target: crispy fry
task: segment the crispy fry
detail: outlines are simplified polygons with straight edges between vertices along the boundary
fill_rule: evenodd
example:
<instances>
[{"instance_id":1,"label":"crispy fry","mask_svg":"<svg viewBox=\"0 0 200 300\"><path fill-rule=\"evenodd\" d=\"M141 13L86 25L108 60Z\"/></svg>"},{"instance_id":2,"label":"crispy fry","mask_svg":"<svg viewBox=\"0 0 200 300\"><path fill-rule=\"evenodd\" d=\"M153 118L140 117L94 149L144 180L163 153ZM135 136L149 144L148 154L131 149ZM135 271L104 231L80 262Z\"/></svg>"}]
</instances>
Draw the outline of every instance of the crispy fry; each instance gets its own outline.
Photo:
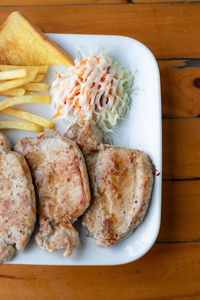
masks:
<instances>
[{"instance_id":1,"label":"crispy fry","mask_svg":"<svg viewBox=\"0 0 200 300\"><path fill-rule=\"evenodd\" d=\"M50 103L51 100L49 96L47 95L23 95L25 96L18 97L14 97L6 99L0 102L0 111L8 107L20 104L29 103L35 103L46 104Z\"/></svg>"},{"instance_id":2,"label":"crispy fry","mask_svg":"<svg viewBox=\"0 0 200 300\"><path fill-rule=\"evenodd\" d=\"M16 79L7 81L0 83L0 92L6 91L6 90L14 88L19 87L30 82L35 79L36 76L38 72L38 69L34 69L36 70L29 71L28 76L26 78L20 79Z\"/></svg>"},{"instance_id":3,"label":"crispy fry","mask_svg":"<svg viewBox=\"0 0 200 300\"><path fill-rule=\"evenodd\" d=\"M26 71L31 71L35 69L35 68L39 68L38 72L39 74L43 74L47 72L48 68L48 66L22 66L6 65L0 65L0 71L6 71L10 70L23 69L21 68L28 70Z\"/></svg>"},{"instance_id":4,"label":"crispy fry","mask_svg":"<svg viewBox=\"0 0 200 300\"><path fill-rule=\"evenodd\" d=\"M32 113L15 109L11 108L8 108L1 111L0 112L0 113L14 117L29 121L40 125L43 127L50 129L54 127L54 123L52 121Z\"/></svg>"},{"instance_id":5,"label":"crispy fry","mask_svg":"<svg viewBox=\"0 0 200 300\"><path fill-rule=\"evenodd\" d=\"M29 131L37 132L41 132L45 129L39 125L32 123L26 122L10 121L0 121L0 129L13 129Z\"/></svg>"},{"instance_id":6,"label":"crispy fry","mask_svg":"<svg viewBox=\"0 0 200 300\"><path fill-rule=\"evenodd\" d=\"M27 83L29 84L25 84L23 87L25 90L30 91L47 91L49 86L47 83Z\"/></svg>"},{"instance_id":7,"label":"crispy fry","mask_svg":"<svg viewBox=\"0 0 200 300\"><path fill-rule=\"evenodd\" d=\"M9 80L19 78L23 78L27 76L27 72L26 69L15 69L17 70L13 70L0 72L0 80Z\"/></svg>"},{"instance_id":8,"label":"crispy fry","mask_svg":"<svg viewBox=\"0 0 200 300\"><path fill-rule=\"evenodd\" d=\"M25 89L21 88L17 88L15 89L11 89L0 93L0 95L5 96L23 96L25 93Z\"/></svg>"},{"instance_id":9,"label":"crispy fry","mask_svg":"<svg viewBox=\"0 0 200 300\"><path fill-rule=\"evenodd\" d=\"M43 81L45 77L43 74L38 74L34 80L31 82L37 82L38 83Z\"/></svg>"}]
</instances>

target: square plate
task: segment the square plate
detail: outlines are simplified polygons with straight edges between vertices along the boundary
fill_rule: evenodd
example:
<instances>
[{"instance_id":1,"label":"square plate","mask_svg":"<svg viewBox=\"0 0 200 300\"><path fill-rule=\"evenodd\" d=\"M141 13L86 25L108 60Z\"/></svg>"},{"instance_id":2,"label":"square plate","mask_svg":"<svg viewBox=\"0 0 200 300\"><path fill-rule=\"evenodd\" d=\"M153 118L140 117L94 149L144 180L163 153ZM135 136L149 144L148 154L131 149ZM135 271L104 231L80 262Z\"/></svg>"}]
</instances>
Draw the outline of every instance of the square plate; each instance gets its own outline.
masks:
<instances>
[{"instance_id":1,"label":"square plate","mask_svg":"<svg viewBox=\"0 0 200 300\"><path fill-rule=\"evenodd\" d=\"M159 172L161 172L162 147L161 134L161 108L160 85L159 71L157 63L151 52L141 43L131 38L119 36L85 35L48 34L49 37L54 40L62 47L75 57L77 48L87 55L90 49L100 48L109 49L109 54L112 58L117 60L127 69L131 70L135 78L131 104L125 120L120 123L119 128L115 131L117 135L112 135L113 144L130 148L137 148L146 152L151 157ZM135 230L133 234L126 239L109 248L99 247L94 244L92 238L87 237L86 232L79 224L75 225L79 230L82 243L82 247L78 250L74 250L71 256L67 258L62 257L63 251L57 251L52 253L42 250L35 244L33 239L22 253L18 253L11 263L20 264L63 265L111 265L127 263L136 260L145 254L151 247L155 241L159 231L161 210L161 175L156 178L151 203L146 217L142 224ZM18 107L37 113L45 117L51 117L54 112L49 105L39 105L29 104L27 105L19 105ZM17 140L26 136L35 137L36 134L27 132L12 130L5 133L14 145ZM55 70L62 71L65 67L55 67L50 67L46 81L49 82L55 77ZM63 134L64 126L61 120L57 125L58 130ZM8 119L10 118L5 116L1 118Z\"/></svg>"}]
</instances>

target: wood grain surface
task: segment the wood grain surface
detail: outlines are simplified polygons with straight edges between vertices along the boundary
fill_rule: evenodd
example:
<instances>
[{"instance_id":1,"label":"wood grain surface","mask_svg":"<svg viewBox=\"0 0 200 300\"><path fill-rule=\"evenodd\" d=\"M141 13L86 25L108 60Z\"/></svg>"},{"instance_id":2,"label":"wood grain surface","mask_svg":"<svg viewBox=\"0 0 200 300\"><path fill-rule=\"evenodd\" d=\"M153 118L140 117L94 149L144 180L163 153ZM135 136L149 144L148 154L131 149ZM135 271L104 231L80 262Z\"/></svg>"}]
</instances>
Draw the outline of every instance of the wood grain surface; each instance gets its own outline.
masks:
<instances>
[{"instance_id":1,"label":"wood grain surface","mask_svg":"<svg viewBox=\"0 0 200 300\"><path fill-rule=\"evenodd\" d=\"M161 78L162 96L162 109L164 117L200 117L200 59L191 59L187 60L164 60L158 61L159 65Z\"/></svg>"},{"instance_id":2,"label":"wood grain surface","mask_svg":"<svg viewBox=\"0 0 200 300\"><path fill-rule=\"evenodd\" d=\"M60 33L105 34L113 34L129 36L138 39L151 49L158 61L161 76L162 98L163 132L163 185L161 229L156 243L144 257L137 261L126 265L107 267L59 267L16 265L3 265L0 270L0 300L26 300L39 300L112 299L119 300L123 299L142 300L200 300L200 294L200 178L200 40L199 36L200 24L200 1L164 0L82 0L32 0L28 2L23 0L0 0L0 22L2 23L13 10L20 10L45 32Z\"/></svg>"},{"instance_id":3,"label":"wood grain surface","mask_svg":"<svg viewBox=\"0 0 200 300\"><path fill-rule=\"evenodd\" d=\"M142 42L153 51L157 58L181 57L198 58L199 54L198 35L199 37L200 20L199 15L200 7L199 3L187 3L183 4L157 4L135 5L131 4L121 5L78 5L54 6L20 7L20 10L45 32L52 33L74 33L97 34L102 34L123 35L132 37ZM13 7L1 7L0 12L0 23L4 21L8 14L13 11Z\"/></svg>"},{"instance_id":4,"label":"wood grain surface","mask_svg":"<svg viewBox=\"0 0 200 300\"><path fill-rule=\"evenodd\" d=\"M44 267L46 266L5 265L1 267L0 284L0 298L8 300L18 299L23 300L52 300L79 299L83 300L106 299L117 299L128 300L132 299L143 300L181 300L200 300L199 278L200 268L200 244L191 243L189 244L158 244L153 247L148 254L141 259L133 263L125 265L112 267ZM19 294L19 298L15 297Z\"/></svg>"},{"instance_id":5,"label":"wood grain surface","mask_svg":"<svg viewBox=\"0 0 200 300\"><path fill-rule=\"evenodd\" d=\"M200 145L200 119L164 119L163 122L163 179L185 179L200 178L200 151L199 153Z\"/></svg>"},{"instance_id":6,"label":"wood grain surface","mask_svg":"<svg viewBox=\"0 0 200 300\"><path fill-rule=\"evenodd\" d=\"M162 212L160 234L159 232L158 241L161 242L190 242L190 241L194 242L200 241L200 228L199 223L200 201L200 181L196 180L187 181L163 181L162 200Z\"/></svg>"}]
</instances>

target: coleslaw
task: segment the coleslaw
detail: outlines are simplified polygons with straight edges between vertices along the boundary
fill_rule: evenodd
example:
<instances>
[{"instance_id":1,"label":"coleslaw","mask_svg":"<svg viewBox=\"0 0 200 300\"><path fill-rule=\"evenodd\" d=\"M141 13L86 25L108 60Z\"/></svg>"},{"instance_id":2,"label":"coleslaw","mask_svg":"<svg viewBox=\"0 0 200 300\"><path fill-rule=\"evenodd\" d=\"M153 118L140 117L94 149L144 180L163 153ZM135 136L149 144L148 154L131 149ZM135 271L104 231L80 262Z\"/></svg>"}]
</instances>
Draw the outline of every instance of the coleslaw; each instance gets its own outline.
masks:
<instances>
[{"instance_id":1,"label":"coleslaw","mask_svg":"<svg viewBox=\"0 0 200 300\"><path fill-rule=\"evenodd\" d=\"M106 132L117 126L118 121L124 117L130 102L130 98L131 88L133 84L133 76L130 71L124 69L120 63L111 59L110 57L102 53L97 56L93 54L82 60L81 59L74 61L76 62L75 66L70 66L64 74L56 73L56 78L52 83L50 91L52 99L51 105L56 111L55 115L51 118L63 119L70 122L71 124L76 123L82 125L87 121L93 121Z\"/></svg>"}]
</instances>

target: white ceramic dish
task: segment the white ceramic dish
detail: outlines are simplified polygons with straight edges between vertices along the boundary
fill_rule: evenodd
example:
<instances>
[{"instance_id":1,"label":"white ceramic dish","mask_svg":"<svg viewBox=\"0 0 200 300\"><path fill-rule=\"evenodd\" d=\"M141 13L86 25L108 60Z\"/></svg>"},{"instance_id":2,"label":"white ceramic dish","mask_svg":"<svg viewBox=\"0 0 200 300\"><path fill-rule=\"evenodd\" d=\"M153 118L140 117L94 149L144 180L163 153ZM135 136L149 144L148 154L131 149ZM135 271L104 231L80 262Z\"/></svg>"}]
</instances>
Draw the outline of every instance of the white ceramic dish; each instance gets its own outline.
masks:
<instances>
[{"instance_id":1,"label":"white ceramic dish","mask_svg":"<svg viewBox=\"0 0 200 300\"><path fill-rule=\"evenodd\" d=\"M114 144L125 147L142 149L150 155L159 172L161 172L162 145L161 136L161 106L160 87L159 70L155 59L151 52L141 43L133 39L120 36L76 35L54 34L47 35L54 40L75 57L76 48L80 48L86 55L91 47L92 49L102 47L106 49L110 49L109 55L120 62L124 67L131 70L135 76L134 91L132 95L132 103L126 117L126 120L122 121L119 127L116 131L116 135L112 136ZM92 239L86 236L85 230L78 223L77 227L80 232L82 244L81 248L74 251L72 255L68 258L62 257L63 251L58 251L52 254L42 250L35 244L33 238L23 253L18 253L11 263L20 264L63 265L111 265L127 263L135 260L141 257L151 248L155 241L159 231L161 210L161 175L156 178L150 207L147 215L144 221L135 231L131 236L124 240L119 242L114 246L109 248L99 247L94 244ZM18 107L49 117L54 113L49 105L38 105L31 104ZM13 144L19 139L25 136L33 137L37 134L19 131L6 131L6 135L10 138ZM46 81L51 81L55 75L55 70L60 71L64 69L60 67L51 67ZM63 122L58 122L57 127L62 133L64 130ZM6 120L10 117L4 117Z\"/></svg>"}]
</instances>

